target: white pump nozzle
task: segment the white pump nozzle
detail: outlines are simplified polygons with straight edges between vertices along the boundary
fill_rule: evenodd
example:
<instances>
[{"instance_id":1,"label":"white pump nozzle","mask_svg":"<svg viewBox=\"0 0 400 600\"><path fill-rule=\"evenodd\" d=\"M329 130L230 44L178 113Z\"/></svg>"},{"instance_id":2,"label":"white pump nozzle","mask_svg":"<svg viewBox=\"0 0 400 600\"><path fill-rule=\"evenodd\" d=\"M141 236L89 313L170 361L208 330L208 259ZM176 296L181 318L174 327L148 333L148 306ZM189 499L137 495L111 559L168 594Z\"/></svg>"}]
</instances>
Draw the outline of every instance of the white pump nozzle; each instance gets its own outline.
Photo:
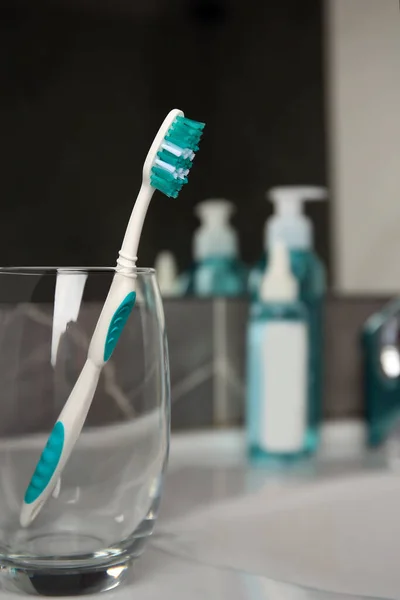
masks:
<instances>
[{"instance_id":1,"label":"white pump nozzle","mask_svg":"<svg viewBox=\"0 0 400 600\"><path fill-rule=\"evenodd\" d=\"M199 217L201 224L194 234L193 249L193 253L195 261L200 261L210 257L236 257L238 253L238 243L237 234L229 222L230 218L234 212L234 205L226 199L209 199L198 204L195 209L195 213Z\"/></svg>"},{"instance_id":2,"label":"white pump nozzle","mask_svg":"<svg viewBox=\"0 0 400 600\"><path fill-rule=\"evenodd\" d=\"M228 222L230 218L235 211L234 205L228 200L216 198L217 199L208 199L198 204L195 209L196 214L204 225L223 225Z\"/></svg>"},{"instance_id":3,"label":"white pump nozzle","mask_svg":"<svg viewBox=\"0 0 400 600\"><path fill-rule=\"evenodd\" d=\"M261 283L260 294L261 300L265 302L294 302L297 298L298 288L297 281L291 270L289 250L282 241L276 241L270 249L269 262Z\"/></svg>"},{"instance_id":4,"label":"white pump nozzle","mask_svg":"<svg viewBox=\"0 0 400 600\"><path fill-rule=\"evenodd\" d=\"M324 187L310 186L282 186L270 189L267 193L267 198L274 203L275 209L275 214L267 221L264 234L264 245L266 250L277 241L282 241L290 248L295 248L304 249L312 247L313 241L313 236L312 225L308 217L303 214L303 204L307 201L320 201L326 199L327 195L327 191Z\"/></svg>"}]
</instances>

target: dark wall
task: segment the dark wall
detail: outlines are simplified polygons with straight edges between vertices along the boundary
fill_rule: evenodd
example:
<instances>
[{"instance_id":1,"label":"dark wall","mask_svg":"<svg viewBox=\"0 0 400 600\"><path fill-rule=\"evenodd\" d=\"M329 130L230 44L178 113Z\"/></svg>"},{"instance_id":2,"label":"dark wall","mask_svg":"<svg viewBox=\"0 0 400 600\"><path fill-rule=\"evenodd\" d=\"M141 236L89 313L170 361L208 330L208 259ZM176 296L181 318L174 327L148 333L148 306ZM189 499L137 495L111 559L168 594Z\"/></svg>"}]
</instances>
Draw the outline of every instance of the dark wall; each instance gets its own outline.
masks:
<instances>
[{"instance_id":1,"label":"dark wall","mask_svg":"<svg viewBox=\"0 0 400 600\"><path fill-rule=\"evenodd\" d=\"M239 1L201 0L166 2L162 0L109 4L61 3L3 1L0 10L0 154L1 176L0 264L113 264L140 183L141 167L152 138L168 109L178 106L189 116L207 122L206 135L188 185L175 202L159 194L154 197L143 234L139 257L140 265L151 265L158 250L168 247L175 252L182 267L189 265L192 233L197 223L192 211L195 203L209 196L225 196L237 203L236 223L240 233L243 256L248 262L257 259L261 251L262 225L270 210L263 195L270 185L298 183L326 184L321 4L319 0ZM317 249L329 263L328 206L319 205L308 209L317 226Z\"/></svg>"}]
</instances>

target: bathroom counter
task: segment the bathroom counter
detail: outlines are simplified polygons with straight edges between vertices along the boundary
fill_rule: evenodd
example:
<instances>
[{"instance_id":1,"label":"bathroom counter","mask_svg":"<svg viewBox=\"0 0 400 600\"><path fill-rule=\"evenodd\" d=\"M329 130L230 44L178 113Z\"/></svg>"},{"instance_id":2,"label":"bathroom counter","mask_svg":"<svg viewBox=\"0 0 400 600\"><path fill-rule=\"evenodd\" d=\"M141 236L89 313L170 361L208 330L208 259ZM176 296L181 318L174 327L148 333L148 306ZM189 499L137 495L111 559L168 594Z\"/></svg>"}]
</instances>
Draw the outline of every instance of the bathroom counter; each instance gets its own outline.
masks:
<instances>
[{"instance_id":1,"label":"bathroom counter","mask_svg":"<svg viewBox=\"0 0 400 600\"><path fill-rule=\"evenodd\" d=\"M314 585L313 574L308 578L313 584L293 585L279 581L293 581L290 576L270 577L270 564L261 551L258 555L259 563L257 569L217 564L224 555L224 536L219 528L223 519L238 538L239 524L234 515L235 506L243 500L250 503L245 509L242 530L248 528L247 515L253 519L253 533L247 531L236 545L241 554L246 553L244 539L264 538L259 533L259 527L266 527L269 536L271 525L263 511L258 524L253 509L261 510L253 503L258 494L265 494L272 507L273 522L277 521L273 505L280 507L282 501L290 512L290 498L311 489L312 497L316 488L335 491L331 482L354 481L361 476L372 477L372 484L377 473L382 473L385 460L382 452L369 452L364 449L364 432L358 423L342 423L325 428L319 457L283 469L266 469L249 465L246 459L244 433L240 430L219 430L174 434L171 441L170 459L159 520L155 532L144 553L135 563L126 585L104 594L111 600L160 600L303 600L354 600L375 596L400 599L400 595L372 593L346 594L335 593L334 586ZM292 561L303 555L303 545L299 551L289 538L286 542L293 548ZM392 495L393 510L397 511L400 500L400 482L397 495ZM13 593L0 592L0 599L12 600L17 597ZM388 583L388 590L396 589L396 579ZM282 531L291 533L291 526L284 522ZM327 550L325 563L330 567L331 556ZM203 547L193 547L199 540L199 532ZM394 559L399 555L395 547L392 553ZM312 518L303 518L307 526ZM283 564L287 555L283 550ZM306 527L305 535L308 542L308 531ZM295 524L299 520L294 512ZM213 515L210 521L207 510ZM396 558L395 574L398 570ZM332 589L327 593L321 589Z\"/></svg>"},{"instance_id":2,"label":"bathroom counter","mask_svg":"<svg viewBox=\"0 0 400 600\"><path fill-rule=\"evenodd\" d=\"M163 524L212 503L216 503L245 494L249 494L267 486L275 489L280 486L301 487L306 482L371 471L383 468L386 461L382 451L365 451L365 433L361 424L357 421L336 422L323 428L320 450L317 458L297 462L284 468L280 467L266 469L260 466L251 466L247 460L244 434L242 429L218 430L176 434L172 436L168 473L161 511L160 523Z\"/></svg>"},{"instance_id":3,"label":"bathroom counter","mask_svg":"<svg viewBox=\"0 0 400 600\"><path fill-rule=\"evenodd\" d=\"M161 598L171 600L270 600L290 598L290 600L332 600L342 598L357 598L353 595L343 595L282 583L237 569L215 567L200 560L195 560L185 555L185 550L176 552L174 523L184 522L199 511L206 510L260 490L268 489L271 496L286 498L293 489L302 489L306 482L332 481L345 475L375 472L380 471L384 461L381 453L364 451L362 441L362 433L356 425L331 427L326 433L319 458L282 470L273 471L249 466L245 458L243 433L239 430L233 430L183 434L175 434L172 438L170 461L159 522L150 545L136 565L132 582L109 595L117 600L123 600L140 596L141 600Z\"/></svg>"}]
</instances>

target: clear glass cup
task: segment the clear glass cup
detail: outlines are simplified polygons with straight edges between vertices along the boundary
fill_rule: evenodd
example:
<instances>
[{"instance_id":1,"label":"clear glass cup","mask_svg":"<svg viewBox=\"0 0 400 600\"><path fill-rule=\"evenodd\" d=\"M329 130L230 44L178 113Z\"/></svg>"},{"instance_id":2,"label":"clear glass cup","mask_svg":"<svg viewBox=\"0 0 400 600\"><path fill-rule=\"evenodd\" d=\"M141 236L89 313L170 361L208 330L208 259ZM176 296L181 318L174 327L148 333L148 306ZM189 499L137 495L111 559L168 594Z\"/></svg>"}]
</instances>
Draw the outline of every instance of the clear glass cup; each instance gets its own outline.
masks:
<instances>
[{"instance_id":1,"label":"clear glass cup","mask_svg":"<svg viewBox=\"0 0 400 600\"><path fill-rule=\"evenodd\" d=\"M136 303L110 360L104 367L84 428L62 474L60 496L49 500L31 525L25 529L19 525L19 514L25 491L47 438L83 367L92 335L114 275L113 268L2 268L0 272L0 386L1 390L0 447L0 571L5 588L51 595L92 593L115 587L126 577L132 559L140 555L157 517L163 477L168 455L170 420L170 391L168 354L162 303L154 272L150 269L136 269Z\"/></svg>"}]
</instances>

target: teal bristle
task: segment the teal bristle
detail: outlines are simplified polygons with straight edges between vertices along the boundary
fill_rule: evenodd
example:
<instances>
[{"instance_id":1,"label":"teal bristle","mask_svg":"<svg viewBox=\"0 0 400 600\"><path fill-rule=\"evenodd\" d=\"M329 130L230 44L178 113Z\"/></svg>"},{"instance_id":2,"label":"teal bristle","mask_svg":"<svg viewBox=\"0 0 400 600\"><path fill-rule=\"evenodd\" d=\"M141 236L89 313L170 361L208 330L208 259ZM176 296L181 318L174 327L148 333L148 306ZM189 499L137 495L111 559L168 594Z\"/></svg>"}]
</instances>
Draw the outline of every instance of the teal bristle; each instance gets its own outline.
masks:
<instances>
[{"instance_id":1,"label":"teal bristle","mask_svg":"<svg viewBox=\"0 0 400 600\"><path fill-rule=\"evenodd\" d=\"M194 154L198 149L198 145L202 136L203 130L206 124L186 118L182 116L178 116L174 121L167 133L164 139L164 143L157 154L157 158L152 168L150 180L151 185L170 197L176 198L184 185L188 182L187 175L192 165Z\"/></svg>"},{"instance_id":2,"label":"teal bristle","mask_svg":"<svg viewBox=\"0 0 400 600\"><path fill-rule=\"evenodd\" d=\"M192 161L188 158L179 157L164 149L157 153L158 158L164 162L165 162L174 166L178 169L180 168L185 169L190 169Z\"/></svg>"}]
</instances>

